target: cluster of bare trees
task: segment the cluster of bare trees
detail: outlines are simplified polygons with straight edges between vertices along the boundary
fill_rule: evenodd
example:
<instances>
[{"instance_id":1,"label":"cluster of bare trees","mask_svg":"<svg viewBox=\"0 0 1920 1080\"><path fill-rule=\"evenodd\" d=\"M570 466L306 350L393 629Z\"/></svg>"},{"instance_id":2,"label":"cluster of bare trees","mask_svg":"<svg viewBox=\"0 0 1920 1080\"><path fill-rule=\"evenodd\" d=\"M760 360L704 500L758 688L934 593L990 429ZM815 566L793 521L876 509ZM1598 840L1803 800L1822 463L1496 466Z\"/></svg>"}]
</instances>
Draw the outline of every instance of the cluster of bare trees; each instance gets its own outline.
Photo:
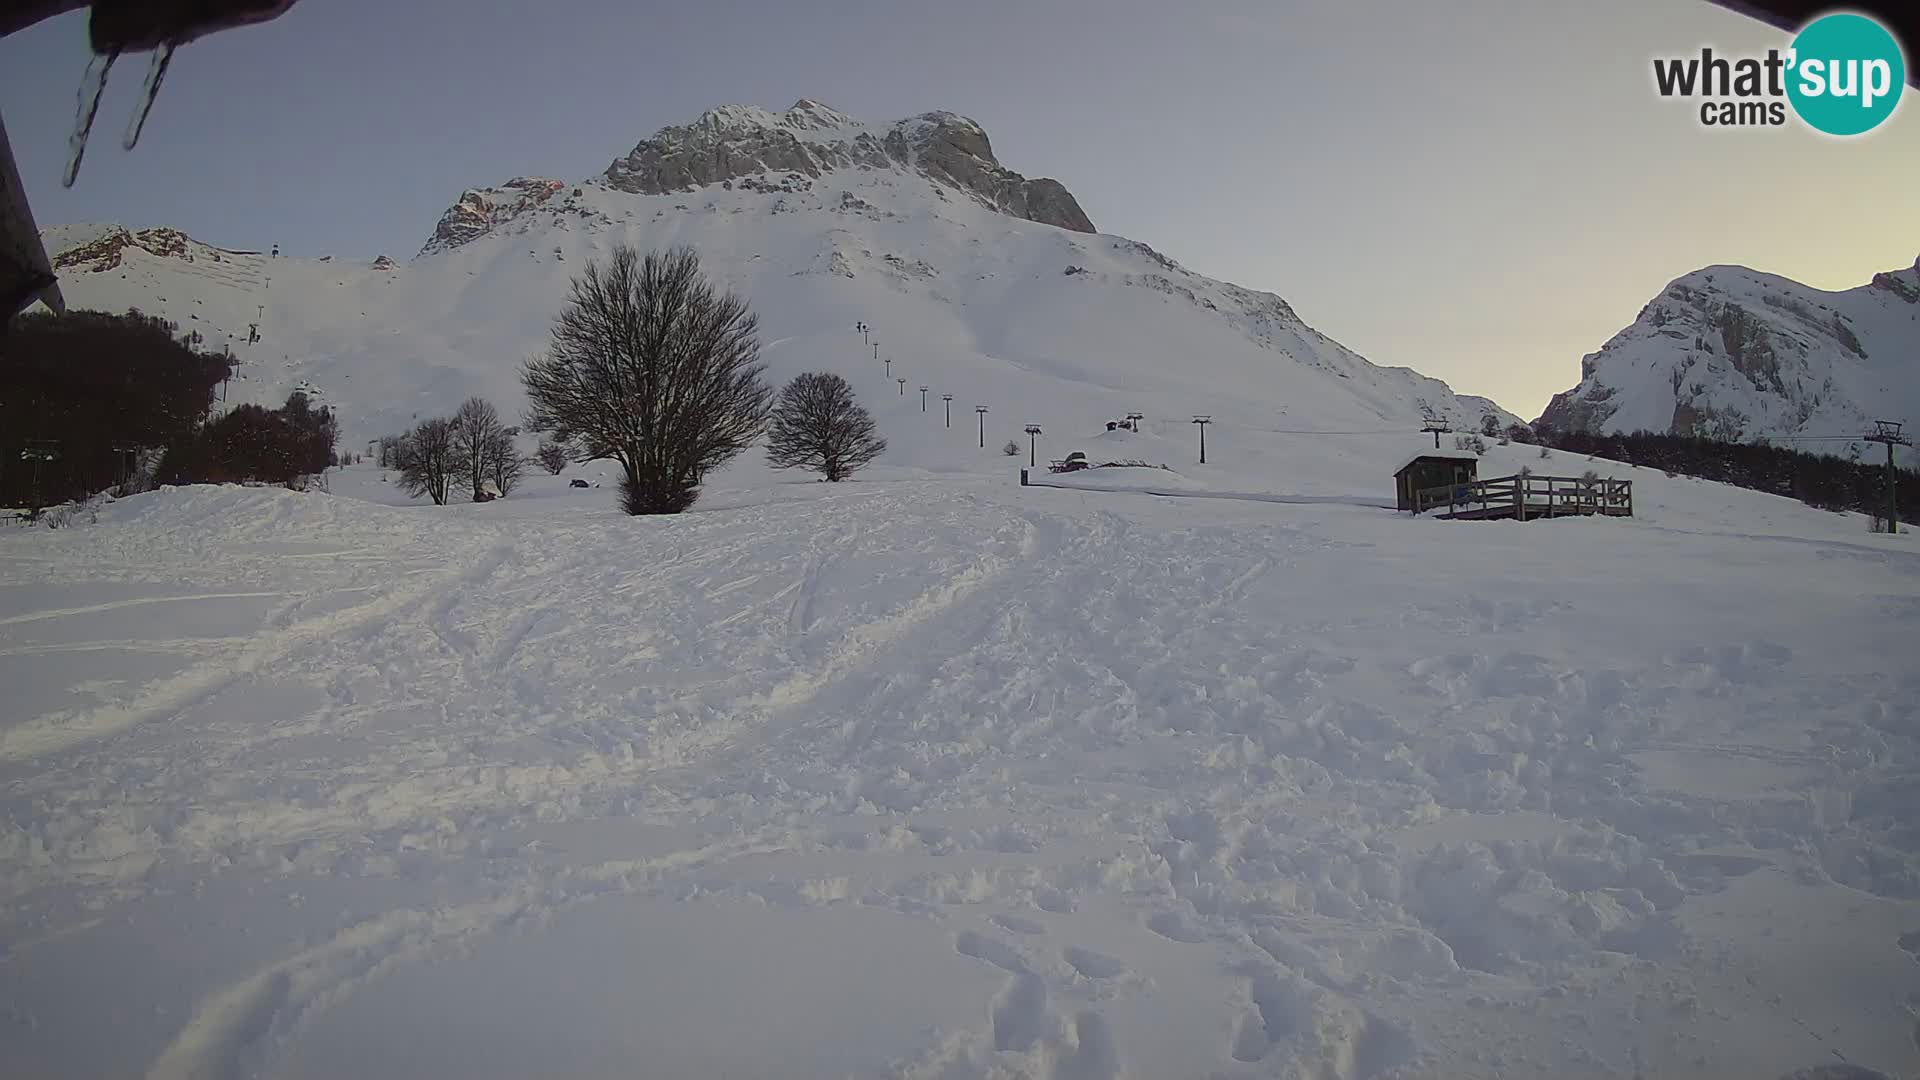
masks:
<instances>
[{"instance_id":1,"label":"cluster of bare trees","mask_svg":"<svg viewBox=\"0 0 1920 1080\"><path fill-rule=\"evenodd\" d=\"M886 447L846 380L828 372L800 374L777 396L763 378L756 319L742 298L714 287L689 247L642 255L622 244L605 263L590 264L573 282L570 296L554 324L550 347L524 364L522 377L529 401L525 426L544 435L531 461L556 476L571 462L611 460L621 466L621 504L629 514L677 513L691 507L707 474L739 454L764 433L769 436L768 457L776 468L807 468L837 482L874 460ZM472 397L453 416L424 419L408 434L379 441L381 465L399 469L402 487L444 505L457 487L480 502L513 491L527 462L515 448L516 429L505 426L491 403Z\"/></svg>"},{"instance_id":2,"label":"cluster of bare trees","mask_svg":"<svg viewBox=\"0 0 1920 1080\"><path fill-rule=\"evenodd\" d=\"M516 446L517 429L503 425L495 406L480 397L468 398L452 416L423 419L406 435L381 441L380 452L382 463L399 469L401 486L411 494L428 496L437 504L446 504L456 484L470 492L474 502L482 502L509 494L519 483L526 465Z\"/></svg>"},{"instance_id":3,"label":"cluster of bare trees","mask_svg":"<svg viewBox=\"0 0 1920 1080\"><path fill-rule=\"evenodd\" d=\"M556 474L566 461L613 460L621 466L622 506L631 514L676 513L691 507L707 474L743 451L764 432L770 433L769 457L774 466L812 468L835 482L874 459L885 447L843 378L811 372L796 379L776 398L759 361L758 320L739 296L719 290L702 272L697 255L687 247L643 255L622 244L605 264L592 264L573 283L570 298L556 321L548 351L526 362L522 377L530 402L527 425L547 436L539 460Z\"/></svg>"}]
</instances>

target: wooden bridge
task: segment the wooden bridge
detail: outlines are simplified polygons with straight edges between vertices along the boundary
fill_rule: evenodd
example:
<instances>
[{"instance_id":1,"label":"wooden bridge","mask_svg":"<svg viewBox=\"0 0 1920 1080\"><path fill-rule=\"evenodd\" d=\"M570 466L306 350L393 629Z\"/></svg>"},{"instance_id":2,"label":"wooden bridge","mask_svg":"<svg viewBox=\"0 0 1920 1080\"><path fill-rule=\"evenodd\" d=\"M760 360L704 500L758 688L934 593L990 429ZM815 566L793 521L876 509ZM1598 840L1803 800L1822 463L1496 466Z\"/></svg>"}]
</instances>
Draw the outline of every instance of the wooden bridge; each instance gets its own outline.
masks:
<instances>
[{"instance_id":1,"label":"wooden bridge","mask_svg":"<svg viewBox=\"0 0 1920 1080\"><path fill-rule=\"evenodd\" d=\"M1633 516L1632 481L1607 478L1566 477L1520 474L1420 490L1414 494L1413 513L1432 512L1443 518L1461 520L1517 519L1522 521L1565 516Z\"/></svg>"}]
</instances>

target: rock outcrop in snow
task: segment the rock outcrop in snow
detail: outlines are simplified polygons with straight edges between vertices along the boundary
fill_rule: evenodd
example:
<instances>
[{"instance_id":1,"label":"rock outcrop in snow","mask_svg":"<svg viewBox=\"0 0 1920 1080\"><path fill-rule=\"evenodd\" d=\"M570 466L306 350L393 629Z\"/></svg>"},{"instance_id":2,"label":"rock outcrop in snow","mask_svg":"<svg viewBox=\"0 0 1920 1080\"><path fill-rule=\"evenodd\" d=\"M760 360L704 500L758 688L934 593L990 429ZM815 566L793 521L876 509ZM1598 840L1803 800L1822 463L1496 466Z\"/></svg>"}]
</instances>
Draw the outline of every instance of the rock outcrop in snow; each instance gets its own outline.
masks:
<instances>
[{"instance_id":1,"label":"rock outcrop in snow","mask_svg":"<svg viewBox=\"0 0 1920 1080\"><path fill-rule=\"evenodd\" d=\"M45 230L45 243L52 253L52 261L56 271L104 272L122 266L127 248L134 248L153 256L191 263L203 258L217 262L226 257L252 253L226 252L195 240L179 230L164 226L135 231L119 225L55 227Z\"/></svg>"},{"instance_id":2,"label":"rock outcrop in snow","mask_svg":"<svg viewBox=\"0 0 1920 1080\"><path fill-rule=\"evenodd\" d=\"M563 181L519 176L496 188L468 189L443 215L420 253L424 256L458 247L528 210L546 202L567 185Z\"/></svg>"},{"instance_id":3,"label":"rock outcrop in snow","mask_svg":"<svg viewBox=\"0 0 1920 1080\"><path fill-rule=\"evenodd\" d=\"M1095 232L1093 225L1071 194L1057 180L1026 178L998 163L985 130L974 121L950 112L932 112L900 121L881 131L816 102L803 98L783 114L748 106L727 106L709 111L692 124L666 127L609 166L602 179L615 189L640 194L663 194L747 179L765 173L796 173L814 179L831 170L909 168L963 191L998 212L1079 232Z\"/></svg>"},{"instance_id":4,"label":"rock outcrop in snow","mask_svg":"<svg viewBox=\"0 0 1920 1080\"><path fill-rule=\"evenodd\" d=\"M1642 310L1635 322L1582 360L1580 385L1553 398L1540 420L1561 430L1611 432L1648 431L1746 441L1796 435L1854 433L1874 418L1920 422L1920 374L1911 361L1920 345L1920 259L1911 268L1876 275L1869 284L1840 292L1824 292L1785 278L1735 266L1711 266L1675 280Z\"/></svg>"}]
</instances>

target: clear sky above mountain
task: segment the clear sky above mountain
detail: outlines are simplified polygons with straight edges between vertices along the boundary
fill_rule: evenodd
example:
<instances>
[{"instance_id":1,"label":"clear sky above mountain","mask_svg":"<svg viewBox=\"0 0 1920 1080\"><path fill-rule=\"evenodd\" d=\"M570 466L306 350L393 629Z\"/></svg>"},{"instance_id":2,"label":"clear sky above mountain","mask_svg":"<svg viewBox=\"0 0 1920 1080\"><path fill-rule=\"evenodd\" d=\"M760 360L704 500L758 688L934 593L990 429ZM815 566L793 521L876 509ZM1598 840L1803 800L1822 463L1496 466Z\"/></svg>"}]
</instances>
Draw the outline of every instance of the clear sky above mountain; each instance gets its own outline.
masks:
<instances>
[{"instance_id":1,"label":"clear sky above mountain","mask_svg":"<svg viewBox=\"0 0 1920 1080\"><path fill-rule=\"evenodd\" d=\"M177 55L141 146L118 150L146 58L129 58L115 74L79 183L65 191L57 183L86 52L84 16L62 16L0 42L0 102L41 224L88 220L175 225L210 243L312 254L410 256L460 190L526 174L585 179L657 129L728 101L783 108L804 95L875 122L942 107L979 119L1009 168L1062 180L1102 230L1144 240L1202 273L1282 294L1311 323L1379 363L1412 366L1529 416L1578 379L1578 359L1620 328L1671 278L1708 263L1743 263L1826 288L1848 288L1920 254L1920 124L1911 101L1871 136L1842 142L1796 127L1719 131L1701 128L1692 106L1655 95L1651 57L1784 45L1781 33L1694 0L1577 3L1169 4L1122 0L884 4L724 2L659 7L608 0L565 3L304 0L279 20L190 44Z\"/></svg>"}]
</instances>

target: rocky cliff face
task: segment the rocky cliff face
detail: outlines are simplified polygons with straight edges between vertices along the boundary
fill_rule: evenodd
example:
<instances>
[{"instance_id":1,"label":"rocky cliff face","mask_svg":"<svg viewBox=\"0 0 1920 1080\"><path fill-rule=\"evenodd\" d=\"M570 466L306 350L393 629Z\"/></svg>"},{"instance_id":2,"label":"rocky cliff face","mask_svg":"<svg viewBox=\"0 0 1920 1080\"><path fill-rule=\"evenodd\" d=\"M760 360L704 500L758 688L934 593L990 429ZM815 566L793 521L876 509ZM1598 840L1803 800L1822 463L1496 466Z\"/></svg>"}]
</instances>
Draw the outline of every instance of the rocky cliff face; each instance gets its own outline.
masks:
<instances>
[{"instance_id":1,"label":"rocky cliff face","mask_svg":"<svg viewBox=\"0 0 1920 1080\"><path fill-rule=\"evenodd\" d=\"M998 212L1079 232L1094 233L1094 226L1069 192L1054 179L1027 179L998 163L985 130L974 121L950 112L928 113L897 122L883 132L805 98L782 114L744 105L712 109L692 124L665 128L610 165L601 179L615 189L640 194L662 194L750 179L764 173L796 173L814 179L831 170L905 168L962 191Z\"/></svg>"},{"instance_id":2,"label":"rocky cliff face","mask_svg":"<svg viewBox=\"0 0 1920 1080\"><path fill-rule=\"evenodd\" d=\"M542 178L520 177L508 181L499 187L467 190L443 215L419 254L426 255L458 247L489 231L497 225L547 201L567 186L563 181Z\"/></svg>"},{"instance_id":3,"label":"rocky cliff face","mask_svg":"<svg viewBox=\"0 0 1920 1080\"><path fill-rule=\"evenodd\" d=\"M137 248L155 256L180 259L190 263L201 257L221 261L221 250L194 241L179 230L163 227L135 231L116 225L95 230L82 241L56 251L52 264L57 271L81 269L91 272L105 272L121 265L127 248Z\"/></svg>"},{"instance_id":4,"label":"rocky cliff face","mask_svg":"<svg viewBox=\"0 0 1920 1080\"><path fill-rule=\"evenodd\" d=\"M879 129L818 103L804 98L783 113L739 104L709 110L692 124L665 127L614 162L591 183L639 196L683 193L709 186L792 195L831 171L892 170L915 173L944 188L956 191L999 213L1087 234L1097 231L1075 199L1057 180L1025 177L998 163L985 130L973 120L948 112L929 112ZM443 216L419 254L425 256L457 248L534 209L572 203L554 198L569 185L557 180L522 177L495 188L469 189Z\"/></svg>"},{"instance_id":5,"label":"rocky cliff face","mask_svg":"<svg viewBox=\"0 0 1920 1080\"><path fill-rule=\"evenodd\" d=\"M1856 433L1874 418L1920 421L1920 375L1910 359L1920 346L1920 259L1912 268L1875 275L1870 284L1833 293L1742 267L1713 266L1676 279L1642 310L1634 322L1582 361L1580 385L1553 398L1540 421L1561 430L1611 432L1652 431L1736 441L1806 438ZM1824 440L1816 449L1847 450L1846 442Z\"/></svg>"}]
</instances>

